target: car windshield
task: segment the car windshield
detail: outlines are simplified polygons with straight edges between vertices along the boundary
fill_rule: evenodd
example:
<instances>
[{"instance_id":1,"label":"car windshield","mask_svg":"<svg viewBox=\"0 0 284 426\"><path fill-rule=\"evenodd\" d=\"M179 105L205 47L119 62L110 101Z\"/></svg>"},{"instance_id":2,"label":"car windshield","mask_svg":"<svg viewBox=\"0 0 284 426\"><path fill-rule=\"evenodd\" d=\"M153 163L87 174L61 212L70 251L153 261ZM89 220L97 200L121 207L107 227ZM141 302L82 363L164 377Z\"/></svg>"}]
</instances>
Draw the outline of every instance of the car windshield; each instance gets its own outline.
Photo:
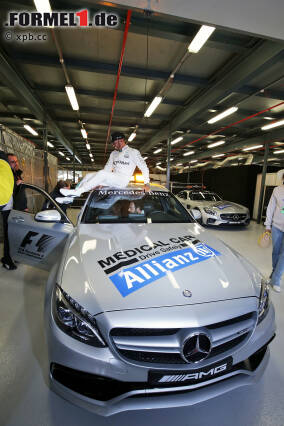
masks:
<instances>
[{"instance_id":1,"label":"car windshield","mask_svg":"<svg viewBox=\"0 0 284 426\"><path fill-rule=\"evenodd\" d=\"M190 223L195 221L192 218L180 203L175 198L171 193L164 191L151 191L147 193L143 191L134 189L111 189L106 190L96 190L91 195L82 217L82 223Z\"/></svg>"},{"instance_id":2,"label":"car windshield","mask_svg":"<svg viewBox=\"0 0 284 426\"><path fill-rule=\"evenodd\" d=\"M216 193L210 192L197 191L195 192L191 192L190 195L190 199L194 201L220 201L221 199Z\"/></svg>"}]
</instances>

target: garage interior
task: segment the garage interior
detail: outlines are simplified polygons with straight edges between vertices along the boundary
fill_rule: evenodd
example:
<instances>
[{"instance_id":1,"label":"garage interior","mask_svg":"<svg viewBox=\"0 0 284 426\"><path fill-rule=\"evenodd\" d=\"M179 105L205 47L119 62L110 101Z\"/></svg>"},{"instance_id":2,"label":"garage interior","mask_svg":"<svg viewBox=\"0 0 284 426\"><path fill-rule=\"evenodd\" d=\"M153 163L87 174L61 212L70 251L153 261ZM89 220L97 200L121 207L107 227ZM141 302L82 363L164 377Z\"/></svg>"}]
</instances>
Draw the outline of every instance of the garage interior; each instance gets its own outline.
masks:
<instances>
[{"instance_id":1,"label":"garage interior","mask_svg":"<svg viewBox=\"0 0 284 426\"><path fill-rule=\"evenodd\" d=\"M0 149L18 154L25 181L38 185L50 192L56 183L59 173L75 181L85 173L103 168L111 150L110 133L116 131L124 132L130 146L140 150L147 163L153 181L163 182L174 192L191 184L201 183L227 200L242 204L249 208L254 221L246 229L209 229L213 234L243 254L267 277L271 271L271 248L264 249L257 246L257 239L263 230L264 204L267 187L266 176L284 169L284 72L284 39L227 28L226 24L217 26L201 49L195 53L188 48L203 23L207 25L215 24L168 14L144 7L128 7L117 2L59 0L49 1L54 11L79 11L87 8L92 16L102 11L119 16L119 25L114 28L37 28L21 27L9 28L5 25L9 11L36 11L32 0L2 0L0 4L2 31L0 46ZM48 389L46 344L44 338L43 311L44 287L48 274L28 266L20 265L16 271L1 270L0 279L1 290L0 308L2 325L0 331L1 398L0 424L4 426L77 424L88 425L122 424L127 421L139 425L156 422L201 425L267 425L280 426L284 424L283 392L284 384L284 368L282 359L284 322L283 295L271 292L276 311L277 335L271 346L270 362L262 380L252 388L246 387L196 406L172 409L126 412L110 418L102 418L66 402ZM65 88L74 89L79 107L73 110ZM35 36L47 34L46 41L25 41L21 38L26 32ZM149 117L144 116L155 97L161 97L160 102ZM258 174L262 176L256 211L254 207ZM218 120L213 118L228 110L228 115ZM5 39L7 31L13 34L12 40ZM22 35L17 41L15 34Z\"/></svg>"}]
</instances>

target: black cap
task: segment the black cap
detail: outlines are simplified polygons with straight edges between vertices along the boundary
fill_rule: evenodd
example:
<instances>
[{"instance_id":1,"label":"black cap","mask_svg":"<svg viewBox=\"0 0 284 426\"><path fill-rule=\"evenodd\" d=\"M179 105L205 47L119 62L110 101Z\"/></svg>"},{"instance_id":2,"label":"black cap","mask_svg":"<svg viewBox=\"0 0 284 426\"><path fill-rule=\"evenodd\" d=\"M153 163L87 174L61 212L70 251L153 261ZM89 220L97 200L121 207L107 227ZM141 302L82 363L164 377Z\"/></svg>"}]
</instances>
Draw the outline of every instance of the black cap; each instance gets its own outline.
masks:
<instances>
[{"instance_id":1,"label":"black cap","mask_svg":"<svg viewBox=\"0 0 284 426\"><path fill-rule=\"evenodd\" d=\"M112 133L111 137L112 143L119 139L125 139L125 135L121 132L116 132Z\"/></svg>"}]
</instances>

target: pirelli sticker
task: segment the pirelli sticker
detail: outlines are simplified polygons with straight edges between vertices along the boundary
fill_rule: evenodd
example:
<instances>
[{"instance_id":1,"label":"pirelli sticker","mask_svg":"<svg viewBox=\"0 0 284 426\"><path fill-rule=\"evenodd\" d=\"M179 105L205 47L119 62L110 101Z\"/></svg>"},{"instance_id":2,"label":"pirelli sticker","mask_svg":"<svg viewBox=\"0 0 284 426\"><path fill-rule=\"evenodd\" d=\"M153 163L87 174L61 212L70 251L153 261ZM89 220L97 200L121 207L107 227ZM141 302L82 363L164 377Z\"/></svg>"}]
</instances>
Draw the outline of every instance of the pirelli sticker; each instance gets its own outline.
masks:
<instances>
[{"instance_id":1,"label":"pirelli sticker","mask_svg":"<svg viewBox=\"0 0 284 426\"><path fill-rule=\"evenodd\" d=\"M172 238L167 242L159 241L148 247L152 249L151 255L140 255L139 252L146 248L146 245L122 252L117 253L104 260L99 260L98 262L123 298L127 296L143 287L148 285L173 272L207 260L213 257L221 255L218 251L194 238L190 235L176 238ZM147 260L140 262L143 259Z\"/></svg>"}]
</instances>

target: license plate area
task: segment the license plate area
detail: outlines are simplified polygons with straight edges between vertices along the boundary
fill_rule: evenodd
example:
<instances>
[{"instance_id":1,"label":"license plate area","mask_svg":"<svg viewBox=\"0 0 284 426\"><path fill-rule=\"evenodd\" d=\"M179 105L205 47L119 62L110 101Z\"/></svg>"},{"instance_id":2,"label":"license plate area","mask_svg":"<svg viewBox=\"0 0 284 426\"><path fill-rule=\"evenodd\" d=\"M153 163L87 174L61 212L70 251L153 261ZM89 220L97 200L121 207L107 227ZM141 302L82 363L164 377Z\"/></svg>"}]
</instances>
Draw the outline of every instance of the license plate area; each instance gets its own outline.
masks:
<instances>
[{"instance_id":1,"label":"license plate area","mask_svg":"<svg viewBox=\"0 0 284 426\"><path fill-rule=\"evenodd\" d=\"M204 367L203 368L186 370L179 371L175 370L166 370L157 372L152 370L149 371L148 378L148 383L152 385L157 385L163 387L184 386L189 385L198 384L223 375L230 371L232 367L232 357L227 357L221 361Z\"/></svg>"}]
</instances>

